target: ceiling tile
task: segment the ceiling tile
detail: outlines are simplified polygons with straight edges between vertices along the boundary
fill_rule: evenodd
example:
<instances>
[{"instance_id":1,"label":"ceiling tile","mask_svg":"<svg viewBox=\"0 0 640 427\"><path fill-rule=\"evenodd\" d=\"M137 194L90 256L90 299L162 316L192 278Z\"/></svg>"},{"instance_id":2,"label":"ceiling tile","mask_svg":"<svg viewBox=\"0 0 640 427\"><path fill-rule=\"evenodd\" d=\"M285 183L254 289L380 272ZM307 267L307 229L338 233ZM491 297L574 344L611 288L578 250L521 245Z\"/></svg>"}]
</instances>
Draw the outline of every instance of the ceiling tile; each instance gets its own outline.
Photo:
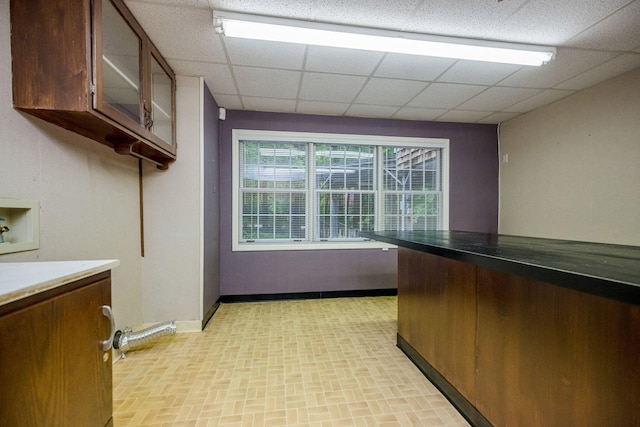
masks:
<instances>
[{"instance_id":1,"label":"ceiling tile","mask_svg":"<svg viewBox=\"0 0 640 427\"><path fill-rule=\"evenodd\" d=\"M433 81L457 61L453 59L429 57L413 55L406 55L389 53L385 55L383 60L375 71L374 75L378 77L396 78L403 79L425 81Z\"/></svg>"},{"instance_id":2,"label":"ceiling tile","mask_svg":"<svg viewBox=\"0 0 640 427\"><path fill-rule=\"evenodd\" d=\"M554 102L575 93L574 91L566 90L547 89L525 100L512 105L503 109L502 111L518 113L523 113L531 111L537 108Z\"/></svg>"},{"instance_id":3,"label":"ceiling tile","mask_svg":"<svg viewBox=\"0 0 640 427\"><path fill-rule=\"evenodd\" d=\"M568 41L570 45L583 48L608 50L627 51L631 50L640 44L640 1L634 1L579 34Z\"/></svg>"},{"instance_id":4,"label":"ceiling tile","mask_svg":"<svg viewBox=\"0 0 640 427\"><path fill-rule=\"evenodd\" d=\"M474 123L479 121L492 114L493 113L488 112L474 111L454 110L450 110L438 118L438 121L451 122L457 122Z\"/></svg>"},{"instance_id":5,"label":"ceiling tile","mask_svg":"<svg viewBox=\"0 0 640 427\"><path fill-rule=\"evenodd\" d=\"M369 103L379 105L385 105L402 106L411 100L416 94L426 87L427 83L407 80L399 80L376 78L371 78L356 99L356 103Z\"/></svg>"},{"instance_id":6,"label":"ceiling tile","mask_svg":"<svg viewBox=\"0 0 640 427\"><path fill-rule=\"evenodd\" d=\"M164 4L174 5L179 6L185 7L210 8L209 0L143 0L149 3ZM137 0L124 0L128 7L133 3L137 3Z\"/></svg>"},{"instance_id":7,"label":"ceiling tile","mask_svg":"<svg viewBox=\"0 0 640 427\"><path fill-rule=\"evenodd\" d=\"M341 24L384 29L401 29L412 15L415 9L423 0L359 0L341 1L317 0L314 4L314 11L313 20Z\"/></svg>"},{"instance_id":8,"label":"ceiling tile","mask_svg":"<svg viewBox=\"0 0 640 427\"><path fill-rule=\"evenodd\" d=\"M529 87L538 88L553 87L577 75L606 62L617 55L613 53L607 52L561 48L557 52L556 58L550 62L540 67L524 67L505 79L499 82L499 86Z\"/></svg>"},{"instance_id":9,"label":"ceiling tile","mask_svg":"<svg viewBox=\"0 0 640 427\"><path fill-rule=\"evenodd\" d=\"M301 73L293 71L237 66L233 66L232 70L235 76L239 92L241 96L249 96L275 98L296 99Z\"/></svg>"},{"instance_id":10,"label":"ceiling tile","mask_svg":"<svg viewBox=\"0 0 640 427\"><path fill-rule=\"evenodd\" d=\"M477 120L477 123L494 124L500 123L508 120L515 117L521 113L498 112L490 115L481 119Z\"/></svg>"},{"instance_id":11,"label":"ceiling tile","mask_svg":"<svg viewBox=\"0 0 640 427\"><path fill-rule=\"evenodd\" d=\"M242 101L246 110L255 111L282 112L288 112L295 109L295 100L251 97L243 97Z\"/></svg>"},{"instance_id":12,"label":"ceiling tile","mask_svg":"<svg viewBox=\"0 0 640 427\"><path fill-rule=\"evenodd\" d=\"M555 88L578 90L590 87L602 81L615 77L633 69L640 67L640 54L623 54L603 64L589 70L559 84Z\"/></svg>"},{"instance_id":13,"label":"ceiling tile","mask_svg":"<svg viewBox=\"0 0 640 427\"><path fill-rule=\"evenodd\" d=\"M384 54L380 52L347 49L316 46L309 46L305 66L305 71L325 72L329 72L341 74L351 74L367 76L371 74Z\"/></svg>"},{"instance_id":14,"label":"ceiling tile","mask_svg":"<svg viewBox=\"0 0 640 427\"><path fill-rule=\"evenodd\" d=\"M213 96L217 104L221 107L231 110L243 110L243 105L241 101L239 96L234 95L230 95L220 94L213 93Z\"/></svg>"},{"instance_id":15,"label":"ceiling tile","mask_svg":"<svg viewBox=\"0 0 640 427\"><path fill-rule=\"evenodd\" d=\"M145 31L167 60L174 59L195 60L217 62L225 61L225 55L220 38L215 32L212 23L212 12L208 9L203 9L162 5L145 2L129 2L130 9ZM179 31L166 31L168 29L179 28Z\"/></svg>"},{"instance_id":16,"label":"ceiling tile","mask_svg":"<svg viewBox=\"0 0 640 427\"><path fill-rule=\"evenodd\" d=\"M492 85L512 74L523 67L518 65L478 61L461 60L457 62L442 75L438 79L439 82L457 83L463 83Z\"/></svg>"},{"instance_id":17,"label":"ceiling tile","mask_svg":"<svg viewBox=\"0 0 640 427\"><path fill-rule=\"evenodd\" d=\"M451 109L464 102L486 89L486 86L443 83L434 83L429 86L407 105L413 107L440 108Z\"/></svg>"},{"instance_id":18,"label":"ceiling tile","mask_svg":"<svg viewBox=\"0 0 640 427\"><path fill-rule=\"evenodd\" d=\"M491 87L468 101L460 105L458 108L465 110L494 111L499 111L514 104L522 101L541 92L539 89L500 87Z\"/></svg>"},{"instance_id":19,"label":"ceiling tile","mask_svg":"<svg viewBox=\"0 0 640 427\"><path fill-rule=\"evenodd\" d=\"M384 118L390 118L398 111L398 107L386 106L373 105L359 104L353 104L347 111L347 115L359 117Z\"/></svg>"},{"instance_id":20,"label":"ceiling tile","mask_svg":"<svg viewBox=\"0 0 640 427\"><path fill-rule=\"evenodd\" d=\"M360 91L366 81L366 77L304 72L300 92L300 98L303 100L337 102L340 103L345 102L350 103Z\"/></svg>"},{"instance_id":21,"label":"ceiling tile","mask_svg":"<svg viewBox=\"0 0 640 427\"><path fill-rule=\"evenodd\" d=\"M227 108L383 117L413 120L449 120L494 123L548 104L567 95L640 66L640 0L569 0L554 2L547 0L391 0L170 0L124 0L178 75L202 76L219 103ZM214 33L210 6L215 9L259 15L413 32L558 46L557 59L542 67L525 67L363 51L347 52L338 49L266 42L225 39ZM358 104L348 108L356 98Z\"/></svg>"},{"instance_id":22,"label":"ceiling tile","mask_svg":"<svg viewBox=\"0 0 640 427\"><path fill-rule=\"evenodd\" d=\"M489 28L499 27L528 0L512 0L501 2L489 1L452 2L448 0L431 0L423 2L421 6L412 16L405 28L406 31L422 33L475 38L484 38ZM504 34L500 39L509 40L509 34Z\"/></svg>"},{"instance_id":23,"label":"ceiling tile","mask_svg":"<svg viewBox=\"0 0 640 427\"><path fill-rule=\"evenodd\" d=\"M275 1L253 0L208 0L214 11L218 10L248 13L259 15L293 18L311 19L314 12L314 0L281 0Z\"/></svg>"},{"instance_id":24,"label":"ceiling tile","mask_svg":"<svg viewBox=\"0 0 640 427\"><path fill-rule=\"evenodd\" d=\"M282 43L234 38L223 38L223 39L231 65L244 65L268 68L295 69L300 69L303 63L306 45L287 43Z\"/></svg>"},{"instance_id":25,"label":"ceiling tile","mask_svg":"<svg viewBox=\"0 0 640 427\"><path fill-rule=\"evenodd\" d=\"M317 102L316 101L299 101L297 105L296 112L301 113L308 114L331 115L342 115L346 112L350 105L351 104L343 103Z\"/></svg>"},{"instance_id":26,"label":"ceiling tile","mask_svg":"<svg viewBox=\"0 0 640 427\"><path fill-rule=\"evenodd\" d=\"M630 0L580 0L546 1L526 1L509 19L497 25L490 26L486 37L494 39L519 41L523 43L529 43L545 45L560 45L589 27L595 24L627 3Z\"/></svg>"},{"instance_id":27,"label":"ceiling tile","mask_svg":"<svg viewBox=\"0 0 640 427\"><path fill-rule=\"evenodd\" d=\"M203 76L207 85L212 93L229 94L238 94L235 85L229 66L225 64L214 64L207 62L203 62L176 60L171 60L170 64L176 74L187 76Z\"/></svg>"},{"instance_id":28,"label":"ceiling tile","mask_svg":"<svg viewBox=\"0 0 640 427\"><path fill-rule=\"evenodd\" d=\"M429 121L434 120L438 117L447 112L449 110L441 109L415 108L411 107L403 107L393 115L394 119L414 120Z\"/></svg>"}]
</instances>

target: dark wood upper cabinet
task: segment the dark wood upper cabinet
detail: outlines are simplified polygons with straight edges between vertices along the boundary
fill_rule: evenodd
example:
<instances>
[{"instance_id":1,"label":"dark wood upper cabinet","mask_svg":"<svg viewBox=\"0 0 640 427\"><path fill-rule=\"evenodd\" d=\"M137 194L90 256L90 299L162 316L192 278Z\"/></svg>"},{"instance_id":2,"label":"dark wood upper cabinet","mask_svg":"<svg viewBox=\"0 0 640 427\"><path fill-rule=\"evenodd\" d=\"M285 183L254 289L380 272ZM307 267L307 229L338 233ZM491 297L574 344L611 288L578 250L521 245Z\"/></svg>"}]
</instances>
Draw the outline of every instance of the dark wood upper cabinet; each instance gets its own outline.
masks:
<instances>
[{"instance_id":1,"label":"dark wood upper cabinet","mask_svg":"<svg viewBox=\"0 0 640 427\"><path fill-rule=\"evenodd\" d=\"M112 147L119 153L147 159L157 164L160 169L165 169L176 157L175 120L175 75L122 0L11 0L11 37L14 108L18 109Z\"/></svg>"}]
</instances>

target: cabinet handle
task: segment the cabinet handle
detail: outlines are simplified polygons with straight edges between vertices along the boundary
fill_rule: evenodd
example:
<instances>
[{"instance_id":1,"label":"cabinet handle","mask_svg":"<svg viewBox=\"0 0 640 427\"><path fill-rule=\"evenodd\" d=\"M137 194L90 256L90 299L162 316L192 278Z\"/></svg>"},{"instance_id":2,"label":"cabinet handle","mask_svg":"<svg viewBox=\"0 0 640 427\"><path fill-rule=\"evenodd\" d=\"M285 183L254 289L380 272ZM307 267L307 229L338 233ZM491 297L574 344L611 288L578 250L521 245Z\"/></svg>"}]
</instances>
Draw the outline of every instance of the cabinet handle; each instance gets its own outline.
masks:
<instances>
[{"instance_id":1,"label":"cabinet handle","mask_svg":"<svg viewBox=\"0 0 640 427\"><path fill-rule=\"evenodd\" d=\"M152 114L151 110L147 109L146 105L143 107L144 111L144 125L145 129L150 130L153 126Z\"/></svg>"},{"instance_id":2,"label":"cabinet handle","mask_svg":"<svg viewBox=\"0 0 640 427\"><path fill-rule=\"evenodd\" d=\"M111 348L114 338L116 330L115 329L115 323L111 307L107 305L104 305L100 308L102 309L102 314L110 320L110 332L109 339L105 341L101 341L103 351L107 351Z\"/></svg>"}]
</instances>

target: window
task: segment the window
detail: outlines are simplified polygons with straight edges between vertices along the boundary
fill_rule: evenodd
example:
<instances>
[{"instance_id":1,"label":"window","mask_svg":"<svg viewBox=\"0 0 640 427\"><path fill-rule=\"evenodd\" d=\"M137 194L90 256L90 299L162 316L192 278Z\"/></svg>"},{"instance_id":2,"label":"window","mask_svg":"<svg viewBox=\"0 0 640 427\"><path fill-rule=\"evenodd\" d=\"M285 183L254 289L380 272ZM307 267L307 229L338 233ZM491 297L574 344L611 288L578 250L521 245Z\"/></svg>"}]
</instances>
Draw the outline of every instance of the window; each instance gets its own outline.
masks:
<instances>
[{"instance_id":1,"label":"window","mask_svg":"<svg viewBox=\"0 0 640 427\"><path fill-rule=\"evenodd\" d=\"M376 193L374 164L375 156L375 147L363 145L313 144L314 158L315 182L314 195L315 205L313 212L316 218L314 230L314 240L319 241L360 239L359 230L373 231L375 223L375 203Z\"/></svg>"},{"instance_id":2,"label":"window","mask_svg":"<svg viewBox=\"0 0 640 427\"><path fill-rule=\"evenodd\" d=\"M358 248L389 246L381 243L366 241L359 232L380 229L415 230L448 229L448 139L435 139L239 130L233 130L233 250L272 250Z\"/></svg>"},{"instance_id":3,"label":"window","mask_svg":"<svg viewBox=\"0 0 640 427\"><path fill-rule=\"evenodd\" d=\"M427 148L389 147L384 147L382 160L384 177L382 192L384 206L382 230L432 230L441 229L442 215L442 182L440 160L442 149Z\"/></svg>"},{"instance_id":4,"label":"window","mask_svg":"<svg viewBox=\"0 0 640 427\"><path fill-rule=\"evenodd\" d=\"M253 242L302 241L307 239L307 171L308 157L306 144L282 142L254 141L241 141L240 146L240 188L241 198L240 209L242 233L241 242Z\"/></svg>"}]
</instances>

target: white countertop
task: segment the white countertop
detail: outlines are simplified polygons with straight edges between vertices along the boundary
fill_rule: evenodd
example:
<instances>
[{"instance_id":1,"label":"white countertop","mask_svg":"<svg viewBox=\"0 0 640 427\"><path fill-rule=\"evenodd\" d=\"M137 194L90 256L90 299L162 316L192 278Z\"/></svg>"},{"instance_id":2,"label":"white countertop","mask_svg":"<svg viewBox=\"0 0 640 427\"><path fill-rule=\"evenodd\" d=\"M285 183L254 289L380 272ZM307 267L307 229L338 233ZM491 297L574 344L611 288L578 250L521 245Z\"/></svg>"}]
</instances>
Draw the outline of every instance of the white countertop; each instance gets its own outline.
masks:
<instances>
[{"instance_id":1,"label":"white countertop","mask_svg":"<svg viewBox=\"0 0 640 427\"><path fill-rule=\"evenodd\" d=\"M0 306L13 301L63 285L72 281L78 280L119 266L119 260L83 260L81 261L24 262L12 263L0 263Z\"/></svg>"}]
</instances>

